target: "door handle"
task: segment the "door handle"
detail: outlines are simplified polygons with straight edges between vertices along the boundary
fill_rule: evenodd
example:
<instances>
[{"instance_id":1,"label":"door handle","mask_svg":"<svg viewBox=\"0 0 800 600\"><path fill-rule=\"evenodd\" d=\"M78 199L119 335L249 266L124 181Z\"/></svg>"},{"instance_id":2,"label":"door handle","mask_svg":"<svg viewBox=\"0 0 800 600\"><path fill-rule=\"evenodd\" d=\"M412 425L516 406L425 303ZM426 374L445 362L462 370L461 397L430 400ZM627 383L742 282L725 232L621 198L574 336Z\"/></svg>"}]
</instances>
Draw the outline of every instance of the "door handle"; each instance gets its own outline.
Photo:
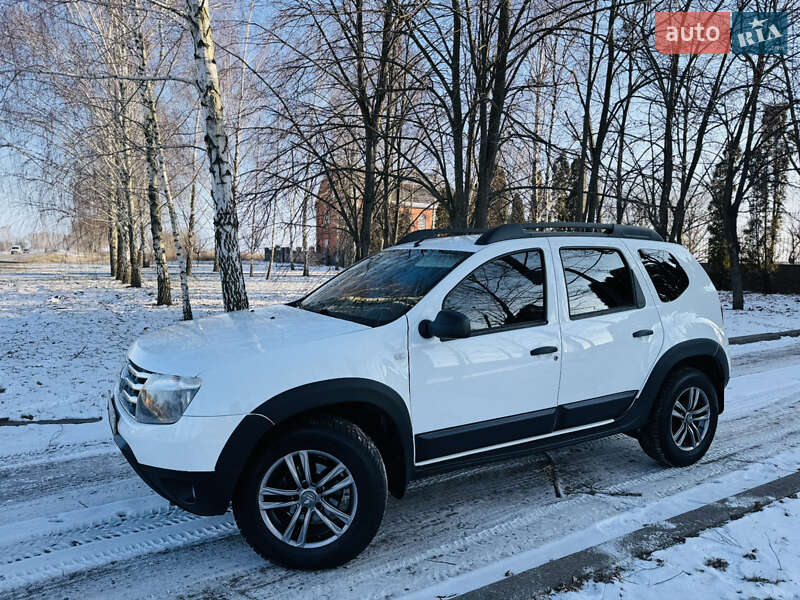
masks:
<instances>
[{"instance_id":1,"label":"door handle","mask_svg":"<svg viewBox=\"0 0 800 600\"><path fill-rule=\"evenodd\" d=\"M636 331L632 334L634 338L637 338L650 336L654 334L653 330L647 329L644 329Z\"/></svg>"},{"instance_id":2,"label":"door handle","mask_svg":"<svg viewBox=\"0 0 800 600\"><path fill-rule=\"evenodd\" d=\"M556 353L554 352L558 352L558 348L554 346L545 346L537 348L531 350L530 353L531 356L535 356Z\"/></svg>"}]
</instances>

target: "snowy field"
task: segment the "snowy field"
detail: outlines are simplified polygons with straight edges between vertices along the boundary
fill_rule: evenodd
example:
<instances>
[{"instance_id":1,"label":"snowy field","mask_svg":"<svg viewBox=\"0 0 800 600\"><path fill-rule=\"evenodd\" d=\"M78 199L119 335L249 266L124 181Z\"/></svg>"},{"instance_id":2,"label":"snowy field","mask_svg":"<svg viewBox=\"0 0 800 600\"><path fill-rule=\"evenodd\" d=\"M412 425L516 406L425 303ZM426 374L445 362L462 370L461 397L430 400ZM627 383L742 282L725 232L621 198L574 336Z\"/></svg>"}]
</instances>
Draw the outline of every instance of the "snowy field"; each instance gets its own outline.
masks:
<instances>
[{"instance_id":1,"label":"snowy field","mask_svg":"<svg viewBox=\"0 0 800 600\"><path fill-rule=\"evenodd\" d=\"M745 292L745 309L741 311L732 311L732 298L730 292L720 292L720 298L724 313L726 331L730 337L752 334L775 332L800 329L800 289L797 294L790 295L782 294L765 294L753 292Z\"/></svg>"},{"instance_id":2,"label":"snowy field","mask_svg":"<svg viewBox=\"0 0 800 600\"><path fill-rule=\"evenodd\" d=\"M663 469L645 457L634 440L621 436L414 482L404 501L390 500L384 522L373 544L358 559L335 571L304 573L287 571L263 562L240 539L230 514L204 519L171 507L139 480L112 444L106 421L77 425L0 426L0 598L108 598L113 585L113 598L371 598L408 597L431 600L485 585L509 571L518 572L641 527L648 520L663 519L795 471L800 460L800 337L736 347L725 411L710 453L692 469ZM126 348L144 329L161 327L180 319L180 307L155 308L152 272L147 272L143 290L128 289L105 276L105 265L0 265L0 389L0 419L100 417ZM589 583L583 592L594 597L655 597L648 586L677 574L674 580L655 586L672 598L700 584L715 597L798 597L797 542L781 523L797 524L798 503L787 501L682 545L656 554L651 562L627 566L622 579L607 587ZM800 328L798 297L766 298L748 295L746 313L724 316L731 335ZM332 274L320 268L309 279L281 268L270 283L260 276L246 280L252 307L293 300ZM192 302L197 317L221 310L218 277L202 264L192 282ZM756 551L757 561L734 562L737 547L725 535ZM789 552L781 572L776 571L769 546L759 532L768 534L774 550ZM728 571L704 566L706 558L722 558L730 564ZM766 517L745 531L733 528ZM742 581L749 576L779 583ZM172 293L178 300L177 275Z\"/></svg>"},{"instance_id":3,"label":"snowy field","mask_svg":"<svg viewBox=\"0 0 800 600\"><path fill-rule=\"evenodd\" d=\"M106 404L109 392L116 383L125 353L134 339L149 329L162 328L181 319L179 280L177 272L171 276L173 306L155 306L155 277L153 269L144 269L144 285L141 289L128 288L108 277L106 264L78 264L0 263L0 386L7 390L0 395L0 416L19 420L23 414L37 418L98 417ZM302 277L302 268L291 272L286 265L278 265L269 281L265 280L262 262L257 275L246 280L250 306L255 307L297 299L329 278L334 272L326 267L315 268L310 277ZM219 274L212 272L210 262L196 265L190 291L194 317L198 318L222 311Z\"/></svg>"}]
</instances>

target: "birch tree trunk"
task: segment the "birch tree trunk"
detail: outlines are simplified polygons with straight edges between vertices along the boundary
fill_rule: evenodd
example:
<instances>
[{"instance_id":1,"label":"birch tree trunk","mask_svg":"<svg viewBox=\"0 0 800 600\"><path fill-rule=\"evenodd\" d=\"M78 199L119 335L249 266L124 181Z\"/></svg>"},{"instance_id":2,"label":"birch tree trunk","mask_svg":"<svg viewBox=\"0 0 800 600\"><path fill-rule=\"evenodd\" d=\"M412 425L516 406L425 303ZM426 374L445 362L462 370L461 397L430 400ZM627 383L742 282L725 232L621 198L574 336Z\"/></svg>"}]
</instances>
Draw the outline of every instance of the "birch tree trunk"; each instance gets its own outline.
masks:
<instances>
[{"instance_id":1,"label":"birch tree trunk","mask_svg":"<svg viewBox=\"0 0 800 600\"><path fill-rule=\"evenodd\" d=\"M294 232L294 225L295 211L294 196L292 195L289 200L289 214L290 216L288 224L289 246L289 256L290 270L295 271L294 256L294 245L295 241Z\"/></svg>"},{"instance_id":2,"label":"birch tree trunk","mask_svg":"<svg viewBox=\"0 0 800 600\"><path fill-rule=\"evenodd\" d=\"M147 54L141 29L139 27L134 35L139 62L139 73L142 80L140 88L145 118L145 132L147 151L149 183L148 192L152 192L154 196L151 200L151 221L156 220L162 257L164 253L161 237L160 209L158 205L157 182L158 179L167 205L180 274L183 315L183 320L192 320L192 315L186 270L186 262L171 191L164 158L157 112L151 83L147 78ZM167 294L169 294L169 280L165 257L161 266L167 286ZM155 250L156 224L153 228L154 246Z\"/></svg>"},{"instance_id":3,"label":"birch tree trunk","mask_svg":"<svg viewBox=\"0 0 800 600\"><path fill-rule=\"evenodd\" d=\"M109 244L109 252L110 276L116 278L117 274L118 231L117 206L116 199L112 197L109 203L109 230L108 234Z\"/></svg>"},{"instance_id":4,"label":"birch tree trunk","mask_svg":"<svg viewBox=\"0 0 800 600\"><path fill-rule=\"evenodd\" d=\"M122 198L125 209L125 220L124 224L128 246L129 255L130 275L129 283L133 287L142 287L141 272L136 247L134 223L134 201L131 177L131 171L130 158L128 150L128 127L127 104L125 96L125 82L119 80L117 87L117 111L118 127L120 134L121 147L120 152L120 179L122 186Z\"/></svg>"},{"instance_id":5,"label":"birch tree trunk","mask_svg":"<svg viewBox=\"0 0 800 600\"><path fill-rule=\"evenodd\" d=\"M302 234L303 266L303 276L308 277L309 273L308 246L308 235L307 231L308 211L308 198L309 194L308 191L304 191L301 210L302 228Z\"/></svg>"},{"instance_id":6,"label":"birch tree trunk","mask_svg":"<svg viewBox=\"0 0 800 600\"><path fill-rule=\"evenodd\" d=\"M192 320L193 316L190 301L186 268L186 262L183 247L180 238L178 223L175 207L170 187L163 154L163 150L160 141L160 131L157 118L154 112L155 136L156 145L158 151L156 156L160 169L162 192L165 196L175 245L180 272L183 320Z\"/></svg>"},{"instance_id":7,"label":"birch tree trunk","mask_svg":"<svg viewBox=\"0 0 800 600\"><path fill-rule=\"evenodd\" d=\"M187 276L191 276L193 267L194 239L196 200L196 181L193 181L191 186L190 195L190 202L187 238L186 265L186 272Z\"/></svg>"},{"instance_id":8,"label":"birch tree trunk","mask_svg":"<svg viewBox=\"0 0 800 600\"><path fill-rule=\"evenodd\" d=\"M267 270L265 279L269 280L271 276L275 255L275 216L273 212L273 219L271 237L271 241L270 258ZM273 211L275 210L274 204L273 206Z\"/></svg>"},{"instance_id":9,"label":"birch tree trunk","mask_svg":"<svg viewBox=\"0 0 800 600\"><path fill-rule=\"evenodd\" d=\"M140 264L142 268L150 268L150 261L146 251L146 240L144 224L144 220L141 207L139 207L138 215L139 219L139 237L140 241L139 246L139 250Z\"/></svg>"},{"instance_id":10,"label":"birch tree trunk","mask_svg":"<svg viewBox=\"0 0 800 600\"><path fill-rule=\"evenodd\" d=\"M136 247L134 220L133 192L131 178L130 163L127 151L124 148L122 157L123 171L123 201L126 205L126 222L129 255L130 273L130 283L131 287L142 287L140 262Z\"/></svg>"},{"instance_id":11,"label":"birch tree trunk","mask_svg":"<svg viewBox=\"0 0 800 600\"><path fill-rule=\"evenodd\" d=\"M154 107L149 93L150 83L144 80L146 76L146 54L141 31L137 30L134 34L134 44L139 62L138 70L140 76L143 80L139 86L145 121L144 125L145 149L148 177L148 184L147 191L154 259L156 264L157 286L157 305L171 305L171 295L170 282L163 239L163 233L161 219L161 210L158 191L158 182L159 172L156 156L157 152L155 136L155 120ZM141 244L144 248L144 239Z\"/></svg>"},{"instance_id":12,"label":"birch tree trunk","mask_svg":"<svg viewBox=\"0 0 800 600\"><path fill-rule=\"evenodd\" d=\"M117 226L118 230L118 241L117 262L116 277L122 284L130 284L130 275L129 264L126 257L128 243L127 238L127 229L124 224L127 220L125 206L122 200L122 193L121 188L117 190L116 197L119 218Z\"/></svg>"},{"instance_id":13,"label":"birch tree trunk","mask_svg":"<svg viewBox=\"0 0 800 600\"><path fill-rule=\"evenodd\" d=\"M116 278L123 284L130 284L131 280L131 265L128 256L128 250L130 246L128 236L128 206L125 200L125 195L123 191L122 164L120 153L118 151L114 157L114 166L118 174L118 184L115 195L115 201L117 205L118 225L118 242Z\"/></svg>"},{"instance_id":14,"label":"birch tree trunk","mask_svg":"<svg viewBox=\"0 0 800 600\"><path fill-rule=\"evenodd\" d=\"M171 305L171 292L169 275L166 262L166 255L162 236L161 213L158 194L157 173L154 154L154 149L151 145L151 139L148 139L146 149L148 168L148 191L147 189L153 248L157 279L157 305ZM151 138L152 134L146 133L146 138ZM148 123L145 128L150 128Z\"/></svg>"},{"instance_id":15,"label":"birch tree trunk","mask_svg":"<svg viewBox=\"0 0 800 600\"><path fill-rule=\"evenodd\" d=\"M249 308L239 249L238 226L228 139L225 127L223 108L214 50L208 0L186 0L189 27L193 42L196 73L196 82L205 121L205 138L209 163L212 196L215 207L215 238L221 276L223 301L226 312Z\"/></svg>"},{"instance_id":16,"label":"birch tree trunk","mask_svg":"<svg viewBox=\"0 0 800 600\"><path fill-rule=\"evenodd\" d=\"M253 206L251 212L251 232L250 230L251 238L250 250L249 263L249 276L253 278L254 272L254 264L255 242L254 240L255 236L255 206Z\"/></svg>"},{"instance_id":17,"label":"birch tree trunk","mask_svg":"<svg viewBox=\"0 0 800 600\"><path fill-rule=\"evenodd\" d=\"M192 276L194 245L196 206L197 150L195 146L192 151L192 182L190 194L190 204L188 224L187 241L186 272L187 276ZM195 124L193 142L196 145L199 123L199 117L200 113L198 109L195 118Z\"/></svg>"},{"instance_id":18,"label":"birch tree trunk","mask_svg":"<svg viewBox=\"0 0 800 600\"><path fill-rule=\"evenodd\" d=\"M233 177L234 197L238 194L240 155L241 134L242 128L243 98L245 86L245 69L247 62L247 48L249 43L250 27L255 2L251 2L244 36L239 84L239 91L235 121L234 144Z\"/></svg>"}]
</instances>

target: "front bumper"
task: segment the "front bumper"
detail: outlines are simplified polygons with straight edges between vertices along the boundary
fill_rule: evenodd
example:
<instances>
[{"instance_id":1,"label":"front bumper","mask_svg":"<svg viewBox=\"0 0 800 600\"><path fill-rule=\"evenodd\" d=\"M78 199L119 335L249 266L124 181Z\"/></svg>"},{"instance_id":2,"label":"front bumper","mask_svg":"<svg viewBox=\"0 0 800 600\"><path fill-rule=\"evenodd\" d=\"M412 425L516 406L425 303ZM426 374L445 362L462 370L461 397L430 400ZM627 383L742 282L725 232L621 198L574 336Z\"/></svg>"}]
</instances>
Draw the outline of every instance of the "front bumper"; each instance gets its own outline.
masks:
<instances>
[{"instance_id":1,"label":"front bumper","mask_svg":"<svg viewBox=\"0 0 800 600\"><path fill-rule=\"evenodd\" d=\"M114 440L124 456L139 477L161 496L183 509L198 515L208 516L226 513L230 501L232 484L229 476L220 475L217 471L183 471L157 467L140 463L128 443L119 432L121 416L112 397L108 404L108 419Z\"/></svg>"},{"instance_id":2,"label":"front bumper","mask_svg":"<svg viewBox=\"0 0 800 600\"><path fill-rule=\"evenodd\" d=\"M195 514L206 516L222 514L226 512L230 501L229 482L215 472L193 472L165 469L141 464L136 459L129 445L120 434L116 432L114 440L124 456L141 479L160 495L181 508Z\"/></svg>"},{"instance_id":3,"label":"front bumper","mask_svg":"<svg viewBox=\"0 0 800 600\"><path fill-rule=\"evenodd\" d=\"M242 416L196 417L185 416L174 425L151 425L138 423L118 408L112 395L108 404L108 419L115 442L136 473L156 492L174 504L192 513L205 516L222 514L226 512L240 476L250 458L274 424L266 417L256 414Z\"/></svg>"}]
</instances>

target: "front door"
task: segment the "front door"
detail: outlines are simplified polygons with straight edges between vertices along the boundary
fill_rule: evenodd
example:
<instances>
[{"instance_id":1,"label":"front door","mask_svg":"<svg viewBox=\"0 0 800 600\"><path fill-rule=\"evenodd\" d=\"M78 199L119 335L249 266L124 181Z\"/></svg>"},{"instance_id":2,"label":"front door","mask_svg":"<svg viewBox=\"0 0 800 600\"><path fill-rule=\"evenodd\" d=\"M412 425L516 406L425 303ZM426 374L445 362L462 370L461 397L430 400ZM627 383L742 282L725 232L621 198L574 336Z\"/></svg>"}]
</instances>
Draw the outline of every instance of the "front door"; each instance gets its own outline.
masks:
<instances>
[{"instance_id":1,"label":"front door","mask_svg":"<svg viewBox=\"0 0 800 600\"><path fill-rule=\"evenodd\" d=\"M531 248L497 257L479 266L447 292L439 308L460 311L469 318L472 330L470 338L446 340L423 338L417 331L418 323L409 323L411 406L415 431L415 450L417 464L468 454L483 449L505 446L552 431L555 419L560 367L560 337L552 268L547 267L546 253L540 248Z\"/></svg>"}]
</instances>

